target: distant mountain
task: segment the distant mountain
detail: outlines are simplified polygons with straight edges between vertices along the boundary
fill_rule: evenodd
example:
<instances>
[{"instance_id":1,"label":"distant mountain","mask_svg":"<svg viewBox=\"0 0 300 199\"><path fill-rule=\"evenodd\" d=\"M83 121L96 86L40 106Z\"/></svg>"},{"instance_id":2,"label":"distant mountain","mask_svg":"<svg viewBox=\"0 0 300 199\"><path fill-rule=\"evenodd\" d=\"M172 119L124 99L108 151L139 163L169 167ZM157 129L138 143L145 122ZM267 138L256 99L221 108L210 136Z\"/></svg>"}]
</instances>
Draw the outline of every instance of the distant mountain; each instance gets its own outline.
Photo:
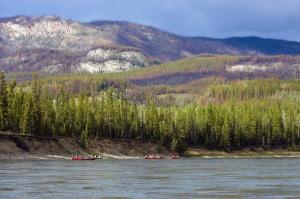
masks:
<instances>
[{"instance_id":1,"label":"distant mountain","mask_svg":"<svg viewBox=\"0 0 300 199\"><path fill-rule=\"evenodd\" d=\"M146 66L161 62L165 62L193 56L199 54L219 54L242 55L269 55L284 54L293 55L300 54L300 43L282 40L266 39L255 37L238 37L223 39L216 39L201 37L185 37L174 34L152 27L128 22L108 21L96 21L89 23L82 23L51 16L33 17L21 16L15 17L5 18L0 19L0 69L11 72L29 72L62 73L86 71L89 72L100 72L121 71L133 68Z\"/></svg>"},{"instance_id":2,"label":"distant mountain","mask_svg":"<svg viewBox=\"0 0 300 199\"><path fill-rule=\"evenodd\" d=\"M156 58L161 61L167 61L174 60L202 53L235 54L240 54L236 49L217 40L206 38L196 38L179 36L150 26L146 26L127 22L105 21L96 21L89 24L95 27L103 32L109 31L116 39L117 44L134 47L142 51L148 55L152 56Z\"/></svg>"},{"instance_id":3,"label":"distant mountain","mask_svg":"<svg viewBox=\"0 0 300 199\"><path fill-rule=\"evenodd\" d=\"M123 45L135 47L142 50L148 54L158 58L162 61L168 61L183 58L189 55L201 54L205 53L212 54L250 55L276 55L280 54L291 55L300 55L300 43L298 42L274 39L267 39L256 37L235 37L223 39L217 39L202 37L186 37L180 36L149 26L141 25L128 22L106 21L96 21L88 24L96 26L104 32L111 29L111 33L117 38L117 43Z\"/></svg>"},{"instance_id":4,"label":"distant mountain","mask_svg":"<svg viewBox=\"0 0 300 199\"><path fill-rule=\"evenodd\" d=\"M252 52L267 55L277 55L281 54L288 55L299 55L300 53L300 47L299 42L282 40L274 39L267 39L256 37L234 37L221 40L224 43L239 49L240 53L245 54L247 54L252 51Z\"/></svg>"},{"instance_id":5,"label":"distant mountain","mask_svg":"<svg viewBox=\"0 0 300 199\"><path fill-rule=\"evenodd\" d=\"M0 44L0 67L6 71L15 72L33 72L56 73L81 71L94 72L103 72L127 70L131 68L144 66L151 64L151 59L146 57L142 51L131 47L118 45L114 36L108 31L102 31L93 26L51 16L39 17L29 17L22 16L18 17L6 18L0 20L0 36L3 40Z\"/></svg>"}]
</instances>

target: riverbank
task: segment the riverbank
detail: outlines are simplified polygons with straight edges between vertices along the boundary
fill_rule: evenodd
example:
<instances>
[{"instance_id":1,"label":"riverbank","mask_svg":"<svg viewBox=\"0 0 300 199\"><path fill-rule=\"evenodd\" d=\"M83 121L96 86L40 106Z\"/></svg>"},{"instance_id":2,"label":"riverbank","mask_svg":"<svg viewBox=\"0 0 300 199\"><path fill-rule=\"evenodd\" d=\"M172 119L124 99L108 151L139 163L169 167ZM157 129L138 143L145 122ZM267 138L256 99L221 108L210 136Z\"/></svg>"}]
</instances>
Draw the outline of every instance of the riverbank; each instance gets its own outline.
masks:
<instances>
[{"instance_id":1,"label":"riverbank","mask_svg":"<svg viewBox=\"0 0 300 199\"><path fill-rule=\"evenodd\" d=\"M140 143L135 141L125 140L92 139L88 139L86 147L81 147L79 140L75 138L50 138L19 135L8 133L0 133L0 159L68 159L73 156L78 155L99 155L105 158L116 158L120 159L137 158L143 157L147 154L159 154L167 156L171 154L162 145L151 143Z\"/></svg>"},{"instance_id":2,"label":"riverbank","mask_svg":"<svg viewBox=\"0 0 300 199\"><path fill-rule=\"evenodd\" d=\"M209 158L300 158L300 151L298 150L292 150L280 148L270 148L266 149L262 148L246 148L229 152L223 151L213 150L209 150L202 148L195 148L189 147L185 153L186 157Z\"/></svg>"},{"instance_id":3,"label":"riverbank","mask_svg":"<svg viewBox=\"0 0 300 199\"><path fill-rule=\"evenodd\" d=\"M79 140L75 138L51 138L30 136L14 134L7 132L2 132L0 135L0 159L69 159L73 156L78 155L88 156L89 155L98 155L108 159L138 159L143 157L148 154L158 154L169 158L172 153L162 146L158 144L150 143L140 143L136 141L124 140L92 139L88 139L86 148L81 147ZM277 148L277 149L248 148L237 151L228 152L222 151L214 151L203 148L197 148L189 147L184 155L185 157L198 158L274 158L300 158L300 151Z\"/></svg>"}]
</instances>

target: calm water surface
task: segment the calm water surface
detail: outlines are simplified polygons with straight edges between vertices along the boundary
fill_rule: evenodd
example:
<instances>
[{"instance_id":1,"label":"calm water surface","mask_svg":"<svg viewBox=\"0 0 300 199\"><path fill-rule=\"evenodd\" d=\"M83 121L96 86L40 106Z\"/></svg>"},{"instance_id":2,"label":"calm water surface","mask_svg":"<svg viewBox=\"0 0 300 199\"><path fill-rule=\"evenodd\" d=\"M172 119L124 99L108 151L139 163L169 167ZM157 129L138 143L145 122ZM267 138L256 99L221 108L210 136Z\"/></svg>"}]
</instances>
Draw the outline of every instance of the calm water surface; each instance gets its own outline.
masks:
<instances>
[{"instance_id":1,"label":"calm water surface","mask_svg":"<svg viewBox=\"0 0 300 199\"><path fill-rule=\"evenodd\" d=\"M300 159L183 159L181 160L112 160L82 161L45 161L0 161L0 198L119 198L135 198L139 199L148 198L257 198L300 198Z\"/></svg>"}]
</instances>

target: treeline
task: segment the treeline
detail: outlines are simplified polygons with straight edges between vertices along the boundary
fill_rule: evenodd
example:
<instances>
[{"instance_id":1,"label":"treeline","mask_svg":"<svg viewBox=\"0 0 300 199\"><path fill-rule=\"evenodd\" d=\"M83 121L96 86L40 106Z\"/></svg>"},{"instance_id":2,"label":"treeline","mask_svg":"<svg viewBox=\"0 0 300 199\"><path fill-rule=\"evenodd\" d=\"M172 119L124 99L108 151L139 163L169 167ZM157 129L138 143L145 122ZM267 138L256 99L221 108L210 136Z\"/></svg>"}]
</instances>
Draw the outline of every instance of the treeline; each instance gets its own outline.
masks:
<instances>
[{"instance_id":1,"label":"treeline","mask_svg":"<svg viewBox=\"0 0 300 199\"><path fill-rule=\"evenodd\" d=\"M80 139L82 145L85 146L87 138L132 139L144 142L158 142L175 151L183 152L187 146L201 146L210 149L217 149L232 150L247 147L297 147L300 143L300 106L299 102L267 100L249 100L243 102L204 105L189 105L181 107L159 107L150 101L145 105L137 105L126 100L124 93L112 88L107 89L98 96L81 95L77 96L72 96L62 90L52 98L47 91L41 88L37 81L32 82L29 89L21 89L17 87L15 82L7 83L4 79L4 74L0 73L0 130L10 130L16 133L44 136L61 136L76 137Z\"/></svg>"}]
</instances>

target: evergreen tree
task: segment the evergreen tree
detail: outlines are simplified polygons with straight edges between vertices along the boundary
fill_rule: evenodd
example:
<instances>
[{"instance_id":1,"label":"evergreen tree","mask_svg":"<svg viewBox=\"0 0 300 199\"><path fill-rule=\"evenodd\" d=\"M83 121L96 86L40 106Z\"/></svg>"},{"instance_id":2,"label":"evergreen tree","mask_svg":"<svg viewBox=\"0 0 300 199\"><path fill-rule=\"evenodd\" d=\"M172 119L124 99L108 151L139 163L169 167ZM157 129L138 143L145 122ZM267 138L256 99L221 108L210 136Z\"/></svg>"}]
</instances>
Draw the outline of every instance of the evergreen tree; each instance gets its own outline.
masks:
<instances>
[{"instance_id":1,"label":"evergreen tree","mask_svg":"<svg viewBox=\"0 0 300 199\"><path fill-rule=\"evenodd\" d=\"M6 130L8 126L8 102L7 85L5 79L4 72L0 72L0 130Z\"/></svg>"},{"instance_id":2,"label":"evergreen tree","mask_svg":"<svg viewBox=\"0 0 300 199\"><path fill-rule=\"evenodd\" d=\"M227 117L226 116L222 127L221 141L220 142L221 147L228 151L230 151L230 129L229 122Z\"/></svg>"},{"instance_id":3,"label":"evergreen tree","mask_svg":"<svg viewBox=\"0 0 300 199\"><path fill-rule=\"evenodd\" d=\"M20 129L22 134L32 134L33 130L33 125L32 120L33 122L34 118L32 110L32 98L29 94L29 96L27 96L23 107L23 114L21 118L20 125Z\"/></svg>"},{"instance_id":4,"label":"evergreen tree","mask_svg":"<svg viewBox=\"0 0 300 199\"><path fill-rule=\"evenodd\" d=\"M88 127L87 125L82 133L81 131L80 143L83 148L87 147L87 143L88 133Z\"/></svg>"},{"instance_id":5,"label":"evergreen tree","mask_svg":"<svg viewBox=\"0 0 300 199\"><path fill-rule=\"evenodd\" d=\"M41 88L40 84L38 84L37 80L34 80L32 86L32 96L33 100L32 107L32 112L33 120L31 121L32 123L32 133L35 135L39 135L40 133L41 123L40 118L41 120L41 104L40 100L41 92Z\"/></svg>"}]
</instances>

